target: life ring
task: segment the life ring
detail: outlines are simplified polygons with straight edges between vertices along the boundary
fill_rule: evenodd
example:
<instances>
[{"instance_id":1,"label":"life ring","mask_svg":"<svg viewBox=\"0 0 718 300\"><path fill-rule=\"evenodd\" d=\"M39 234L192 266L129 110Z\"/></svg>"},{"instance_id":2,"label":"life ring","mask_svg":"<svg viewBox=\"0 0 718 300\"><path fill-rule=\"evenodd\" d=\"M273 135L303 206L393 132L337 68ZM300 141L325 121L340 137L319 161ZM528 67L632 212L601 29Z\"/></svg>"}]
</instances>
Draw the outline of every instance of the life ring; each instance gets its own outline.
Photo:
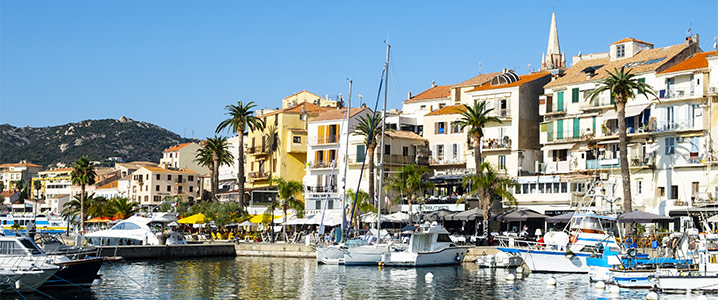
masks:
<instances>
[{"instance_id":1,"label":"life ring","mask_svg":"<svg viewBox=\"0 0 718 300\"><path fill-rule=\"evenodd\" d=\"M574 235L572 235L569 239L570 243L575 243L577 240L576 236Z\"/></svg>"}]
</instances>

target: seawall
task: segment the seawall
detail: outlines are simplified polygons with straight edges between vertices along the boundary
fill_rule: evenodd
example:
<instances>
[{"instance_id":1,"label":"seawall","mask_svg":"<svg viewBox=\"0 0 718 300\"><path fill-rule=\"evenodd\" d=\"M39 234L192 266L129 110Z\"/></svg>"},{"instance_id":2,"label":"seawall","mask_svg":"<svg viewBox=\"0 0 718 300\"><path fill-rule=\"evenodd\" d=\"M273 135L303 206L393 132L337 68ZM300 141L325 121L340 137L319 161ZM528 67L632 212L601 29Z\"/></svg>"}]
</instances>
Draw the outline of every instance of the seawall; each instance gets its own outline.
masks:
<instances>
[{"instance_id":1,"label":"seawall","mask_svg":"<svg viewBox=\"0 0 718 300\"><path fill-rule=\"evenodd\" d=\"M234 244L230 243L213 243L211 244L166 245L144 245L122 246L101 246L97 247L100 251L100 256L120 256L126 259L141 259L154 258L158 259L171 258L185 258L200 257L223 256L236 256L236 252Z\"/></svg>"}]
</instances>

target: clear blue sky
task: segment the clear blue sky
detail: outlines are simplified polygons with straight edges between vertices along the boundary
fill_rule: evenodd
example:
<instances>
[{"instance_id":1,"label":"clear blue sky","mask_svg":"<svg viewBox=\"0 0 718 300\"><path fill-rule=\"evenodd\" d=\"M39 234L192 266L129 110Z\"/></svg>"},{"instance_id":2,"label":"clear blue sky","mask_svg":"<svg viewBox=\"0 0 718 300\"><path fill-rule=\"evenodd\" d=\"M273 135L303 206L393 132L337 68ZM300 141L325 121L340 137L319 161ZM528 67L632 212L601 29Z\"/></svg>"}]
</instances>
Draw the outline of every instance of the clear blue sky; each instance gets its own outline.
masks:
<instances>
[{"instance_id":1,"label":"clear blue sky","mask_svg":"<svg viewBox=\"0 0 718 300\"><path fill-rule=\"evenodd\" d=\"M503 68L516 68L520 74L528 72L528 64L538 67L541 54L546 48L552 8L556 10L561 49L570 57L579 53L606 52L610 43L628 36L651 42L660 47L682 42L690 25L700 36L703 50L709 51L718 32L718 1L593 1L590 5L583 1L475 1L458 2L438 1L336 1L306 4L301 2L245 1L5 1L0 2L0 122L20 126L49 126L88 119L128 117L157 124L182 135L199 138L212 135L217 123L224 118L223 107L238 100L253 100L261 107L278 107L282 98L305 89L320 95L348 94L347 78L353 79L355 94L363 94L365 102L374 102L385 57L384 41L388 34L392 49L389 96L391 107L400 108L408 92L417 93L429 88L433 79L438 84L455 84L476 75L481 61L483 72L499 71Z\"/></svg>"}]
</instances>

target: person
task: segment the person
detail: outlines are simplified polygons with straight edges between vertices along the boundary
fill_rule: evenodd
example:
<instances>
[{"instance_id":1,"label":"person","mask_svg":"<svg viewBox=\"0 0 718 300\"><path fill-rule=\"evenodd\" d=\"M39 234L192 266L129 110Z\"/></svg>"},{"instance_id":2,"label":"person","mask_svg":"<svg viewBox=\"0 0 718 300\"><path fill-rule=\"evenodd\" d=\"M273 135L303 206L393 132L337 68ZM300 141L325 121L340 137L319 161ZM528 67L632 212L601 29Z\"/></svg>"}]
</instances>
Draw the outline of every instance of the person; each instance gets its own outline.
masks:
<instances>
[{"instance_id":1,"label":"person","mask_svg":"<svg viewBox=\"0 0 718 300\"><path fill-rule=\"evenodd\" d=\"M33 220L31 220L27 223L26 227L28 234L29 237L34 240L36 232L36 228L35 223Z\"/></svg>"}]
</instances>

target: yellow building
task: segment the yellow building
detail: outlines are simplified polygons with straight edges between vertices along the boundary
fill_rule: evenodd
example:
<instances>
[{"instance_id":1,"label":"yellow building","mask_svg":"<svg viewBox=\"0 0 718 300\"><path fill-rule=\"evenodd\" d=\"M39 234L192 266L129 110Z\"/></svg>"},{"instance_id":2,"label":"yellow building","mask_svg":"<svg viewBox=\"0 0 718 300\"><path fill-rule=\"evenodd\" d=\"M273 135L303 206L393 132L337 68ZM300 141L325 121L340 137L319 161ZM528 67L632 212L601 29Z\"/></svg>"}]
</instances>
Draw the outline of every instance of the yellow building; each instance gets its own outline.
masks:
<instances>
[{"instance_id":1,"label":"yellow building","mask_svg":"<svg viewBox=\"0 0 718 300\"><path fill-rule=\"evenodd\" d=\"M330 107L322 107L309 102L305 102L279 110L267 113L259 116L265 123L265 131L250 131L247 138L247 153L245 169L246 189L251 195L251 206L263 206L276 199L276 189L270 188L269 178L280 178L301 182L305 174L305 168L307 148L307 120L318 115L322 112L334 109Z\"/></svg>"},{"instance_id":2,"label":"yellow building","mask_svg":"<svg viewBox=\"0 0 718 300\"><path fill-rule=\"evenodd\" d=\"M284 109L295 106L302 103L310 103L318 106L325 107L337 107L337 101L330 100L307 91L303 90L304 91L299 92L287 97L282 100L282 108Z\"/></svg>"},{"instance_id":3,"label":"yellow building","mask_svg":"<svg viewBox=\"0 0 718 300\"><path fill-rule=\"evenodd\" d=\"M43 199L54 197L61 195L71 195L72 191L71 174L74 168L57 168L38 172L37 176L32 178L33 195L35 195L34 186L34 182L37 181L41 182L41 186L40 195L35 196Z\"/></svg>"}]
</instances>

